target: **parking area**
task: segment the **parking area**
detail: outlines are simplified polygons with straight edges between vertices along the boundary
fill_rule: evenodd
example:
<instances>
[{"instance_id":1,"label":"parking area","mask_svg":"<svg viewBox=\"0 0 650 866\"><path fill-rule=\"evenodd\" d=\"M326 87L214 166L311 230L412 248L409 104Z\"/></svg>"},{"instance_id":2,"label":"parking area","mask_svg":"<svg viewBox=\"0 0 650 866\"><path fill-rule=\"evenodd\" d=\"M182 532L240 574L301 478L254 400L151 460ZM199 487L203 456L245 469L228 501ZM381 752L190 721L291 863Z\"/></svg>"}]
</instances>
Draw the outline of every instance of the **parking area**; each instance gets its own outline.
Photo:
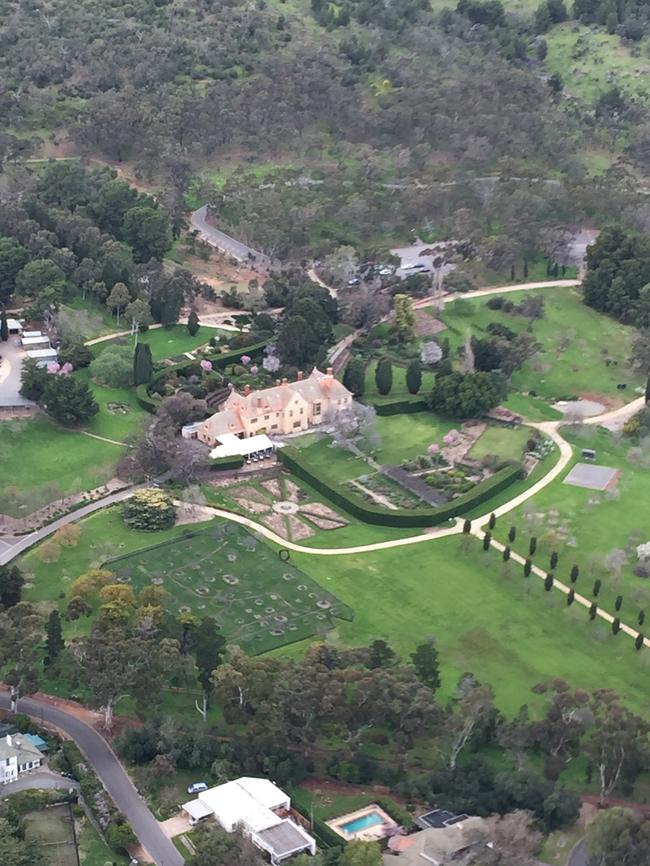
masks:
<instances>
[{"instance_id":1,"label":"parking area","mask_svg":"<svg viewBox=\"0 0 650 866\"><path fill-rule=\"evenodd\" d=\"M24 351L18 344L18 337L11 336L7 342L0 342L0 407L28 406L32 405L31 401L25 399L20 393L22 363L25 355Z\"/></svg>"}]
</instances>

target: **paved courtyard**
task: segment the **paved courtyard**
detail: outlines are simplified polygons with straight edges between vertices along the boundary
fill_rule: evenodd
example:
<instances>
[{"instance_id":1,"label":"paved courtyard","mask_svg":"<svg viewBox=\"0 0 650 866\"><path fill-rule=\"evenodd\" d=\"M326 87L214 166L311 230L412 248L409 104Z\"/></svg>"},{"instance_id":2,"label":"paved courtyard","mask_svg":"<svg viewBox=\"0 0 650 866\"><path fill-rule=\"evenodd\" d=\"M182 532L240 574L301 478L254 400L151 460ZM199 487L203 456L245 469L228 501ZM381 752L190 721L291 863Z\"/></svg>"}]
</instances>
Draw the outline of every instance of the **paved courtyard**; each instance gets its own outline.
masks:
<instances>
[{"instance_id":1,"label":"paved courtyard","mask_svg":"<svg viewBox=\"0 0 650 866\"><path fill-rule=\"evenodd\" d=\"M0 342L0 407L29 406L34 404L20 395L21 373L22 362L25 354L23 349L19 346L17 337L11 336L7 342Z\"/></svg>"},{"instance_id":2,"label":"paved courtyard","mask_svg":"<svg viewBox=\"0 0 650 866\"><path fill-rule=\"evenodd\" d=\"M611 489L615 486L619 476L620 470L614 468L586 463L578 463L572 469L565 479L563 483L594 490L604 490Z\"/></svg>"}]
</instances>

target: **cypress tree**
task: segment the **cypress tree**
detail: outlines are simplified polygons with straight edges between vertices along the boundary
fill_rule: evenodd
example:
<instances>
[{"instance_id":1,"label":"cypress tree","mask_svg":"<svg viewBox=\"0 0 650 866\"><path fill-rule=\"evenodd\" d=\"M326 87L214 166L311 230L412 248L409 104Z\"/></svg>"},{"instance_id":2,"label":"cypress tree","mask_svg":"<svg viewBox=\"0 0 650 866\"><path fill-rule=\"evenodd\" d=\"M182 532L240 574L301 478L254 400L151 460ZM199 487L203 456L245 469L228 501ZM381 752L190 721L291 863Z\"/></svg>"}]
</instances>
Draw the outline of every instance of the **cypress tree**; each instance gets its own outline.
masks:
<instances>
[{"instance_id":1,"label":"cypress tree","mask_svg":"<svg viewBox=\"0 0 650 866\"><path fill-rule=\"evenodd\" d=\"M567 605L569 606L574 602L575 594L574 590L570 589L567 595Z\"/></svg>"},{"instance_id":2,"label":"cypress tree","mask_svg":"<svg viewBox=\"0 0 650 866\"><path fill-rule=\"evenodd\" d=\"M503 552L503 561L507 563L510 559L511 553L511 549L509 546L505 546Z\"/></svg>"},{"instance_id":3,"label":"cypress tree","mask_svg":"<svg viewBox=\"0 0 650 866\"><path fill-rule=\"evenodd\" d=\"M508 535L508 540L511 544L515 541L516 537L516 528L515 526L511 526Z\"/></svg>"},{"instance_id":4,"label":"cypress tree","mask_svg":"<svg viewBox=\"0 0 650 866\"><path fill-rule=\"evenodd\" d=\"M598 610L597 606L595 602L592 602L589 609L589 616L590 620L594 620L597 614L597 610Z\"/></svg>"},{"instance_id":5,"label":"cypress tree","mask_svg":"<svg viewBox=\"0 0 650 866\"><path fill-rule=\"evenodd\" d=\"M645 402L647 405L650 401L650 376L649 376L646 383L645 394ZM8 338L2 337L3 340Z\"/></svg>"},{"instance_id":6,"label":"cypress tree","mask_svg":"<svg viewBox=\"0 0 650 866\"><path fill-rule=\"evenodd\" d=\"M198 316L195 311L191 311L188 317L187 328L190 336L195 336L199 329L200 325Z\"/></svg>"},{"instance_id":7,"label":"cypress tree","mask_svg":"<svg viewBox=\"0 0 650 866\"><path fill-rule=\"evenodd\" d=\"M484 535L483 540L483 550L485 551L489 550L491 543L491 537L492 537L490 532L486 532Z\"/></svg>"},{"instance_id":8,"label":"cypress tree","mask_svg":"<svg viewBox=\"0 0 650 866\"><path fill-rule=\"evenodd\" d=\"M3 307L0 317L0 341L4 342L8 340L9 336L9 332L6 313L6 311Z\"/></svg>"},{"instance_id":9,"label":"cypress tree","mask_svg":"<svg viewBox=\"0 0 650 866\"><path fill-rule=\"evenodd\" d=\"M552 573L547 573L544 582L544 588L547 592L552 590L554 585L554 577Z\"/></svg>"},{"instance_id":10,"label":"cypress tree","mask_svg":"<svg viewBox=\"0 0 650 866\"><path fill-rule=\"evenodd\" d=\"M471 531L471 525L472 525L470 520L466 519L463 524L463 533L468 535Z\"/></svg>"},{"instance_id":11,"label":"cypress tree","mask_svg":"<svg viewBox=\"0 0 650 866\"><path fill-rule=\"evenodd\" d=\"M559 557L557 552L553 551L551 554L550 561L550 569L554 571L557 566Z\"/></svg>"},{"instance_id":12,"label":"cypress tree","mask_svg":"<svg viewBox=\"0 0 650 866\"><path fill-rule=\"evenodd\" d=\"M422 383L421 365L419 359L414 359L408 365L406 373L406 383L409 393L413 395L417 394L420 390Z\"/></svg>"},{"instance_id":13,"label":"cypress tree","mask_svg":"<svg viewBox=\"0 0 650 866\"><path fill-rule=\"evenodd\" d=\"M636 638L635 641L635 650L639 650L643 647L644 643L644 635L641 633L639 633Z\"/></svg>"},{"instance_id":14,"label":"cypress tree","mask_svg":"<svg viewBox=\"0 0 650 866\"><path fill-rule=\"evenodd\" d=\"M528 261L524 258L523 269L523 276L524 280L527 280L529 275Z\"/></svg>"},{"instance_id":15,"label":"cypress tree","mask_svg":"<svg viewBox=\"0 0 650 866\"><path fill-rule=\"evenodd\" d=\"M134 368L133 377L135 385L145 384L150 381L153 373L153 363L150 346L148 344L139 342L136 347L134 355Z\"/></svg>"},{"instance_id":16,"label":"cypress tree","mask_svg":"<svg viewBox=\"0 0 650 866\"><path fill-rule=\"evenodd\" d=\"M526 559L524 566L524 575L525 577L529 577L531 573L532 569L532 563L530 559Z\"/></svg>"},{"instance_id":17,"label":"cypress tree","mask_svg":"<svg viewBox=\"0 0 650 866\"><path fill-rule=\"evenodd\" d=\"M596 579L594 582L593 589L593 593L594 597L598 597L601 587L602 583L600 579Z\"/></svg>"},{"instance_id":18,"label":"cypress tree","mask_svg":"<svg viewBox=\"0 0 650 866\"><path fill-rule=\"evenodd\" d=\"M392 388L393 380L392 365L388 359L381 359L377 365L375 372L375 381L378 392L383 396L387 396L390 392Z\"/></svg>"},{"instance_id":19,"label":"cypress tree","mask_svg":"<svg viewBox=\"0 0 650 866\"><path fill-rule=\"evenodd\" d=\"M620 622L620 620L617 616L612 622L612 633L616 636L619 632L621 627Z\"/></svg>"},{"instance_id":20,"label":"cypress tree","mask_svg":"<svg viewBox=\"0 0 650 866\"><path fill-rule=\"evenodd\" d=\"M644 624L645 618L645 612L644 610L640 610L638 616L638 625L641 626Z\"/></svg>"},{"instance_id":21,"label":"cypress tree","mask_svg":"<svg viewBox=\"0 0 650 866\"><path fill-rule=\"evenodd\" d=\"M623 601L623 597L619 594L616 598L615 603L615 609L616 611L620 611L622 606Z\"/></svg>"},{"instance_id":22,"label":"cypress tree","mask_svg":"<svg viewBox=\"0 0 650 866\"><path fill-rule=\"evenodd\" d=\"M496 515L493 513L491 513L489 519L488 525L490 530L494 529L494 528L496 524Z\"/></svg>"},{"instance_id":23,"label":"cypress tree","mask_svg":"<svg viewBox=\"0 0 650 866\"><path fill-rule=\"evenodd\" d=\"M352 358L345 369L343 377L343 385L356 397L362 397L364 392L365 384L365 367L361 358Z\"/></svg>"},{"instance_id":24,"label":"cypress tree","mask_svg":"<svg viewBox=\"0 0 650 866\"><path fill-rule=\"evenodd\" d=\"M579 568L577 565L573 565L571 569L570 575L570 579L573 584L577 581L579 574Z\"/></svg>"},{"instance_id":25,"label":"cypress tree","mask_svg":"<svg viewBox=\"0 0 650 866\"><path fill-rule=\"evenodd\" d=\"M514 282L516 274L514 265L511 265L510 278L510 282Z\"/></svg>"},{"instance_id":26,"label":"cypress tree","mask_svg":"<svg viewBox=\"0 0 650 866\"><path fill-rule=\"evenodd\" d=\"M533 536L533 537L530 538L529 547L529 555L532 556L535 554L537 545L537 538Z\"/></svg>"},{"instance_id":27,"label":"cypress tree","mask_svg":"<svg viewBox=\"0 0 650 866\"><path fill-rule=\"evenodd\" d=\"M65 645L62 635L61 621L59 612L55 609L50 612L47 625L46 652L47 663L53 663L63 649Z\"/></svg>"}]
</instances>

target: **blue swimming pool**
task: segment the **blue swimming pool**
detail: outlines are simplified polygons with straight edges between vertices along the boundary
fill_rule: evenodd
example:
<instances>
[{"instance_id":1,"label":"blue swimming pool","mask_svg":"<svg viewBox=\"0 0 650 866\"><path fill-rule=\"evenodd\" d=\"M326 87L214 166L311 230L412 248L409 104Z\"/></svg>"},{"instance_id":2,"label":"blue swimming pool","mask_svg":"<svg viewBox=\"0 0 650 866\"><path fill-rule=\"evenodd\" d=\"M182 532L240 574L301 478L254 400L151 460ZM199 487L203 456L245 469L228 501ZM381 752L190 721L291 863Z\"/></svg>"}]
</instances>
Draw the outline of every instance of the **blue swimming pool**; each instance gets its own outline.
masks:
<instances>
[{"instance_id":1,"label":"blue swimming pool","mask_svg":"<svg viewBox=\"0 0 650 866\"><path fill-rule=\"evenodd\" d=\"M356 833L369 827L385 823L382 816L376 812L371 812L349 822L341 825L341 829L350 834Z\"/></svg>"}]
</instances>

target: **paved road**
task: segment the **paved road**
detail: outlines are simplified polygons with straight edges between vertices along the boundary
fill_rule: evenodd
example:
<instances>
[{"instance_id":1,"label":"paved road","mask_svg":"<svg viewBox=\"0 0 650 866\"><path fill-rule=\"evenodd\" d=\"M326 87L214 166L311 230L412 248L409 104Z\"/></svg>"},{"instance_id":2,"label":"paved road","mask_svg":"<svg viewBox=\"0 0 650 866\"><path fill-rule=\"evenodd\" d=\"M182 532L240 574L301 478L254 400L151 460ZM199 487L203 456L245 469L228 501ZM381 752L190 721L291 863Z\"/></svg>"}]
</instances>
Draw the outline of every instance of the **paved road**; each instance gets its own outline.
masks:
<instances>
[{"instance_id":1,"label":"paved road","mask_svg":"<svg viewBox=\"0 0 650 866\"><path fill-rule=\"evenodd\" d=\"M6 536L4 541L0 541L0 565L6 564L33 545L43 540L59 528L108 506L124 500L132 495L133 491L144 484L122 490L68 513L42 528L19 538L15 539L13 544L9 545L5 542L11 537Z\"/></svg>"},{"instance_id":2,"label":"paved road","mask_svg":"<svg viewBox=\"0 0 650 866\"><path fill-rule=\"evenodd\" d=\"M574 847L570 853L569 858L567 862L567 866L589 866L589 859L586 846L586 841L582 838Z\"/></svg>"},{"instance_id":3,"label":"paved road","mask_svg":"<svg viewBox=\"0 0 650 866\"><path fill-rule=\"evenodd\" d=\"M270 258L264 254L231 237L213 226L207 220L207 204L192 213L190 219L192 227L199 232L200 237L209 244L231 255L238 260L251 264L251 256L254 263L267 267L271 264Z\"/></svg>"},{"instance_id":4,"label":"paved road","mask_svg":"<svg viewBox=\"0 0 650 866\"><path fill-rule=\"evenodd\" d=\"M14 782L4 785L1 790L3 796L12 794L21 791L33 789L57 789L68 790L72 788L76 790L80 787L77 781L60 775L48 770L44 769L42 770L28 773L21 776Z\"/></svg>"},{"instance_id":5,"label":"paved road","mask_svg":"<svg viewBox=\"0 0 650 866\"><path fill-rule=\"evenodd\" d=\"M53 725L67 733L75 741L90 763L118 808L126 817L140 842L158 866L183 866L184 860L173 844L166 836L133 785L113 751L103 737L78 718L46 702L41 702L33 698L20 698L19 710ZM6 693L0 693L0 707L7 710L10 706L10 696Z\"/></svg>"}]
</instances>

